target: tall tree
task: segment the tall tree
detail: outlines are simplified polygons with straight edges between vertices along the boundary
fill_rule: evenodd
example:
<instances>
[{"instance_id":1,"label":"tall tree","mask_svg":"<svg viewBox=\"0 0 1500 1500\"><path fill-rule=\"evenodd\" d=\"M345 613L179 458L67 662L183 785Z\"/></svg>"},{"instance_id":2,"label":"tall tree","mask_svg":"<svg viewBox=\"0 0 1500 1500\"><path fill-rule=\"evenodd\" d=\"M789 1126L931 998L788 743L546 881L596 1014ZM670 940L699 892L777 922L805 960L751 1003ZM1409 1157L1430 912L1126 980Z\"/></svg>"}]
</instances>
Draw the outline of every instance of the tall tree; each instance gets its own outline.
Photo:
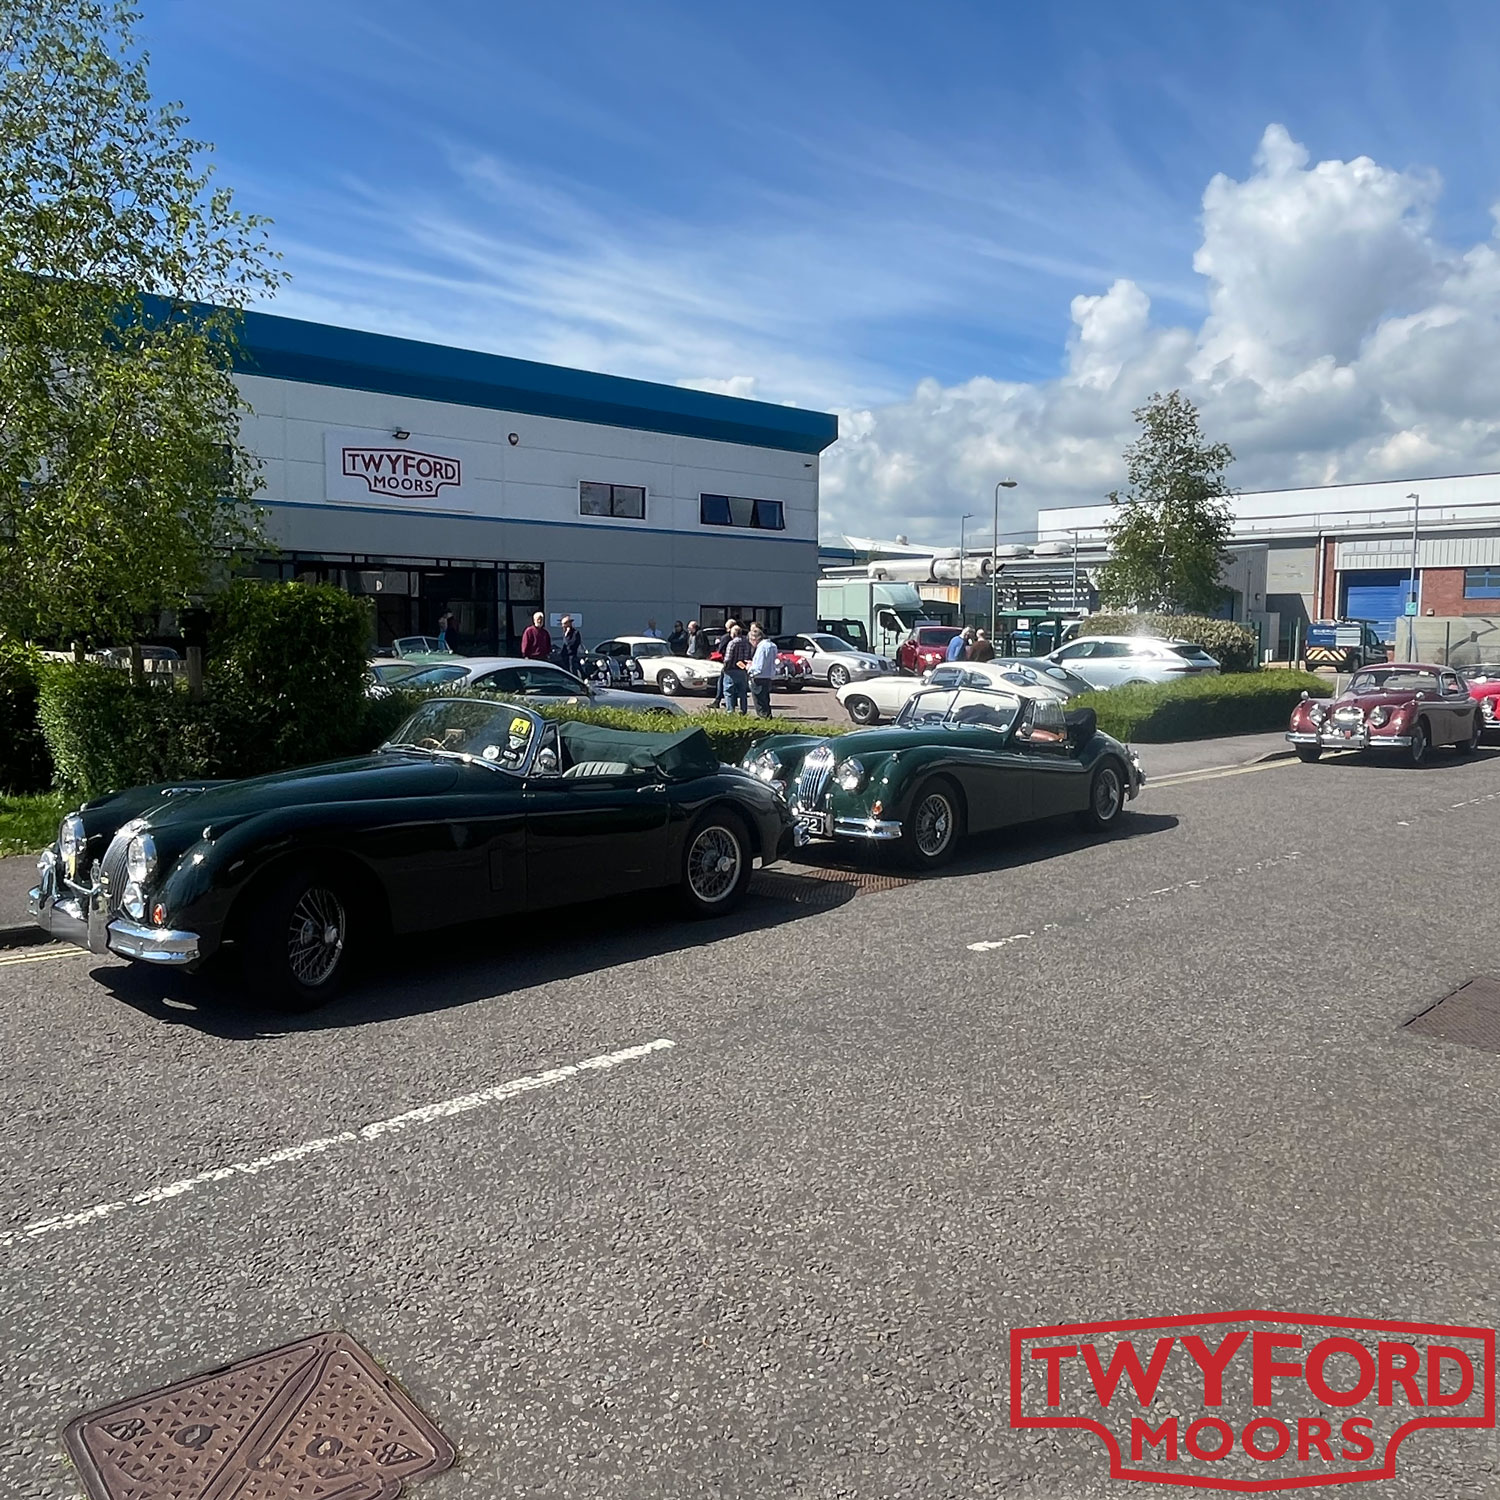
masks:
<instances>
[{"instance_id":1,"label":"tall tree","mask_svg":"<svg viewBox=\"0 0 1500 1500\"><path fill-rule=\"evenodd\" d=\"M1134 413L1142 434L1124 450L1129 490L1109 493L1115 512L1108 527L1112 558L1100 571L1100 593L1106 604L1124 608L1209 613L1217 608L1225 592L1219 581L1232 525L1226 470L1234 458L1226 443L1205 443L1196 406L1176 389L1165 396L1158 393Z\"/></svg>"},{"instance_id":2,"label":"tall tree","mask_svg":"<svg viewBox=\"0 0 1500 1500\"><path fill-rule=\"evenodd\" d=\"M240 214L206 162L211 148L186 136L181 106L153 104L135 29L139 16L125 0L0 0L0 633L43 639L118 637L163 608L179 605L208 584L219 557L254 540L257 466L238 440L243 402L230 373L240 309L281 279L265 240L265 221Z\"/></svg>"}]
</instances>

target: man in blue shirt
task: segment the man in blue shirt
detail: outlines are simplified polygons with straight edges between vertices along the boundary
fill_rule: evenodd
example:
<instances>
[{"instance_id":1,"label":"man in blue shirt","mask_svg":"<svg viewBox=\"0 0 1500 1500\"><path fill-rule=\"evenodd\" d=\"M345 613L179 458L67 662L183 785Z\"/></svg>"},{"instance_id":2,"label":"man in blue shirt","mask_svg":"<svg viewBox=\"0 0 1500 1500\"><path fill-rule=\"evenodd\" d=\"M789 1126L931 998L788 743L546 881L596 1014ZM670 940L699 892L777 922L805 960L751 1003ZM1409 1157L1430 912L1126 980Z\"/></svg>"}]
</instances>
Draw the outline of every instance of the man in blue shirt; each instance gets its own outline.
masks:
<instances>
[{"instance_id":1,"label":"man in blue shirt","mask_svg":"<svg viewBox=\"0 0 1500 1500\"><path fill-rule=\"evenodd\" d=\"M750 676L756 716L760 718L771 718L771 691L777 672L778 654L775 642L763 633L762 627L757 623L750 626L750 643L753 649L750 667Z\"/></svg>"},{"instance_id":2,"label":"man in blue shirt","mask_svg":"<svg viewBox=\"0 0 1500 1500\"><path fill-rule=\"evenodd\" d=\"M965 629L955 634L949 644L946 654L946 660L950 662L965 659L967 651L969 631Z\"/></svg>"}]
</instances>

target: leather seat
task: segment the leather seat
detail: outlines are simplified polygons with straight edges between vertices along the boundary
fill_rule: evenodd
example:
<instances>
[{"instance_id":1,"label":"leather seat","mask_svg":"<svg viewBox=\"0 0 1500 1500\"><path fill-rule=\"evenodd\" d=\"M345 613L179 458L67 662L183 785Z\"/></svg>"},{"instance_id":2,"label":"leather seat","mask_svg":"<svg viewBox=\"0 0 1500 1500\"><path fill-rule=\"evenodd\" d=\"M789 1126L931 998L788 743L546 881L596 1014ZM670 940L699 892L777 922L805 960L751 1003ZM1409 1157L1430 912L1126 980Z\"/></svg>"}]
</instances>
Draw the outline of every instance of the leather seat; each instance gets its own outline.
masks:
<instances>
[{"instance_id":1,"label":"leather seat","mask_svg":"<svg viewBox=\"0 0 1500 1500\"><path fill-rule=\"evenodd\" d=\"M569 767L563 774L565 778L576 778L606 776L617 776L629 774L632 768L625 763L605 761L584 761Z\"/></svg>"}]
</instances>

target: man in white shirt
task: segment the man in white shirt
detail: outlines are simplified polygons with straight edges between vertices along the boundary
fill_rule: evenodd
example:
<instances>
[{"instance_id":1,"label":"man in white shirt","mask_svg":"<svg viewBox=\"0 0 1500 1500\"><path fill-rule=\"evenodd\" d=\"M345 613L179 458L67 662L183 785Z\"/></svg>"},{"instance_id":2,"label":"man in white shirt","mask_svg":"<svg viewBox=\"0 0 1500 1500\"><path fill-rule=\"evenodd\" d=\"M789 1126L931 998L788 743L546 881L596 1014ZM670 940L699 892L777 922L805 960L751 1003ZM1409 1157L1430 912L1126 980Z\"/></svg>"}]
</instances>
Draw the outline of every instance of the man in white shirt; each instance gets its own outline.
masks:
<instances>
[{"instance_id":1,"label":"man in white shirt","mask_svg":"<svg viewBox=\"0 0 1500 1500\"><path fill-rule=\"evenodd\" d=\"M771 718L771 691L777 672L778 651L775 642L765 635L760 624L752 624L750 631L750 640L753 650L750 665L751 684L756 716L762 718Z\"/></svg>"}]
</instances>

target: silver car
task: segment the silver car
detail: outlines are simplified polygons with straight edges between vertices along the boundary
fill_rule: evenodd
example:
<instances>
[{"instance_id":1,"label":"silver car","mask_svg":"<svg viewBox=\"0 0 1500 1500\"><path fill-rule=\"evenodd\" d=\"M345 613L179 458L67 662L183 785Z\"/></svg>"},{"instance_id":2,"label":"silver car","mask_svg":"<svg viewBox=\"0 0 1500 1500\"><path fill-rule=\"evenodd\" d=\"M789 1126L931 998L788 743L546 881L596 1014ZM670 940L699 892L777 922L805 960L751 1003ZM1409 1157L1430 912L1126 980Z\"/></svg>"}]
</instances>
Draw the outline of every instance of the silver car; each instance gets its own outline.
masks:
<instances>
[{"instance_id":1,"label":"silver car","mask_svg":"<svg viewBox=\"0 0 1500 1500\"><path fill-rule=\"evenodd\" d=\"M840 637L820 632L776 637L778 650L795 652L809 664L811 681L823 682L836 690L854 682L896 672L895 664L887 658L862 650Z\"/></svg>"},{"instance_id":2,"label":"silver car","mask_svg":"<svg viewBox=\"0 0 1500 1500\"><path fill-rule=\"evenodd\" d=\"M638 712L663 712L679 716L687 712L682 705L669 699L644 701L639 694L586 683L558 666L536 660L496 657L471 657L427 666L398 680L399 687L423 689L444 686L476 688L519 698L550 702L568 702L603 708L620 708Z\"/></svg>"},{"instance_id":3,"label":"silver car","mask_svg":"<svg viewBox=\"0 0 1500 1500\"><path fill-rule=\"evenodd\" d=\"M1185 640L1138 635L1134 636L1087 636L1078 638L1049 655L1046 660L1070 670L1096 689L1176 682L1192 676L1219 674L1220 664L1199 645Z\"/></svg>"}]
</instances>

